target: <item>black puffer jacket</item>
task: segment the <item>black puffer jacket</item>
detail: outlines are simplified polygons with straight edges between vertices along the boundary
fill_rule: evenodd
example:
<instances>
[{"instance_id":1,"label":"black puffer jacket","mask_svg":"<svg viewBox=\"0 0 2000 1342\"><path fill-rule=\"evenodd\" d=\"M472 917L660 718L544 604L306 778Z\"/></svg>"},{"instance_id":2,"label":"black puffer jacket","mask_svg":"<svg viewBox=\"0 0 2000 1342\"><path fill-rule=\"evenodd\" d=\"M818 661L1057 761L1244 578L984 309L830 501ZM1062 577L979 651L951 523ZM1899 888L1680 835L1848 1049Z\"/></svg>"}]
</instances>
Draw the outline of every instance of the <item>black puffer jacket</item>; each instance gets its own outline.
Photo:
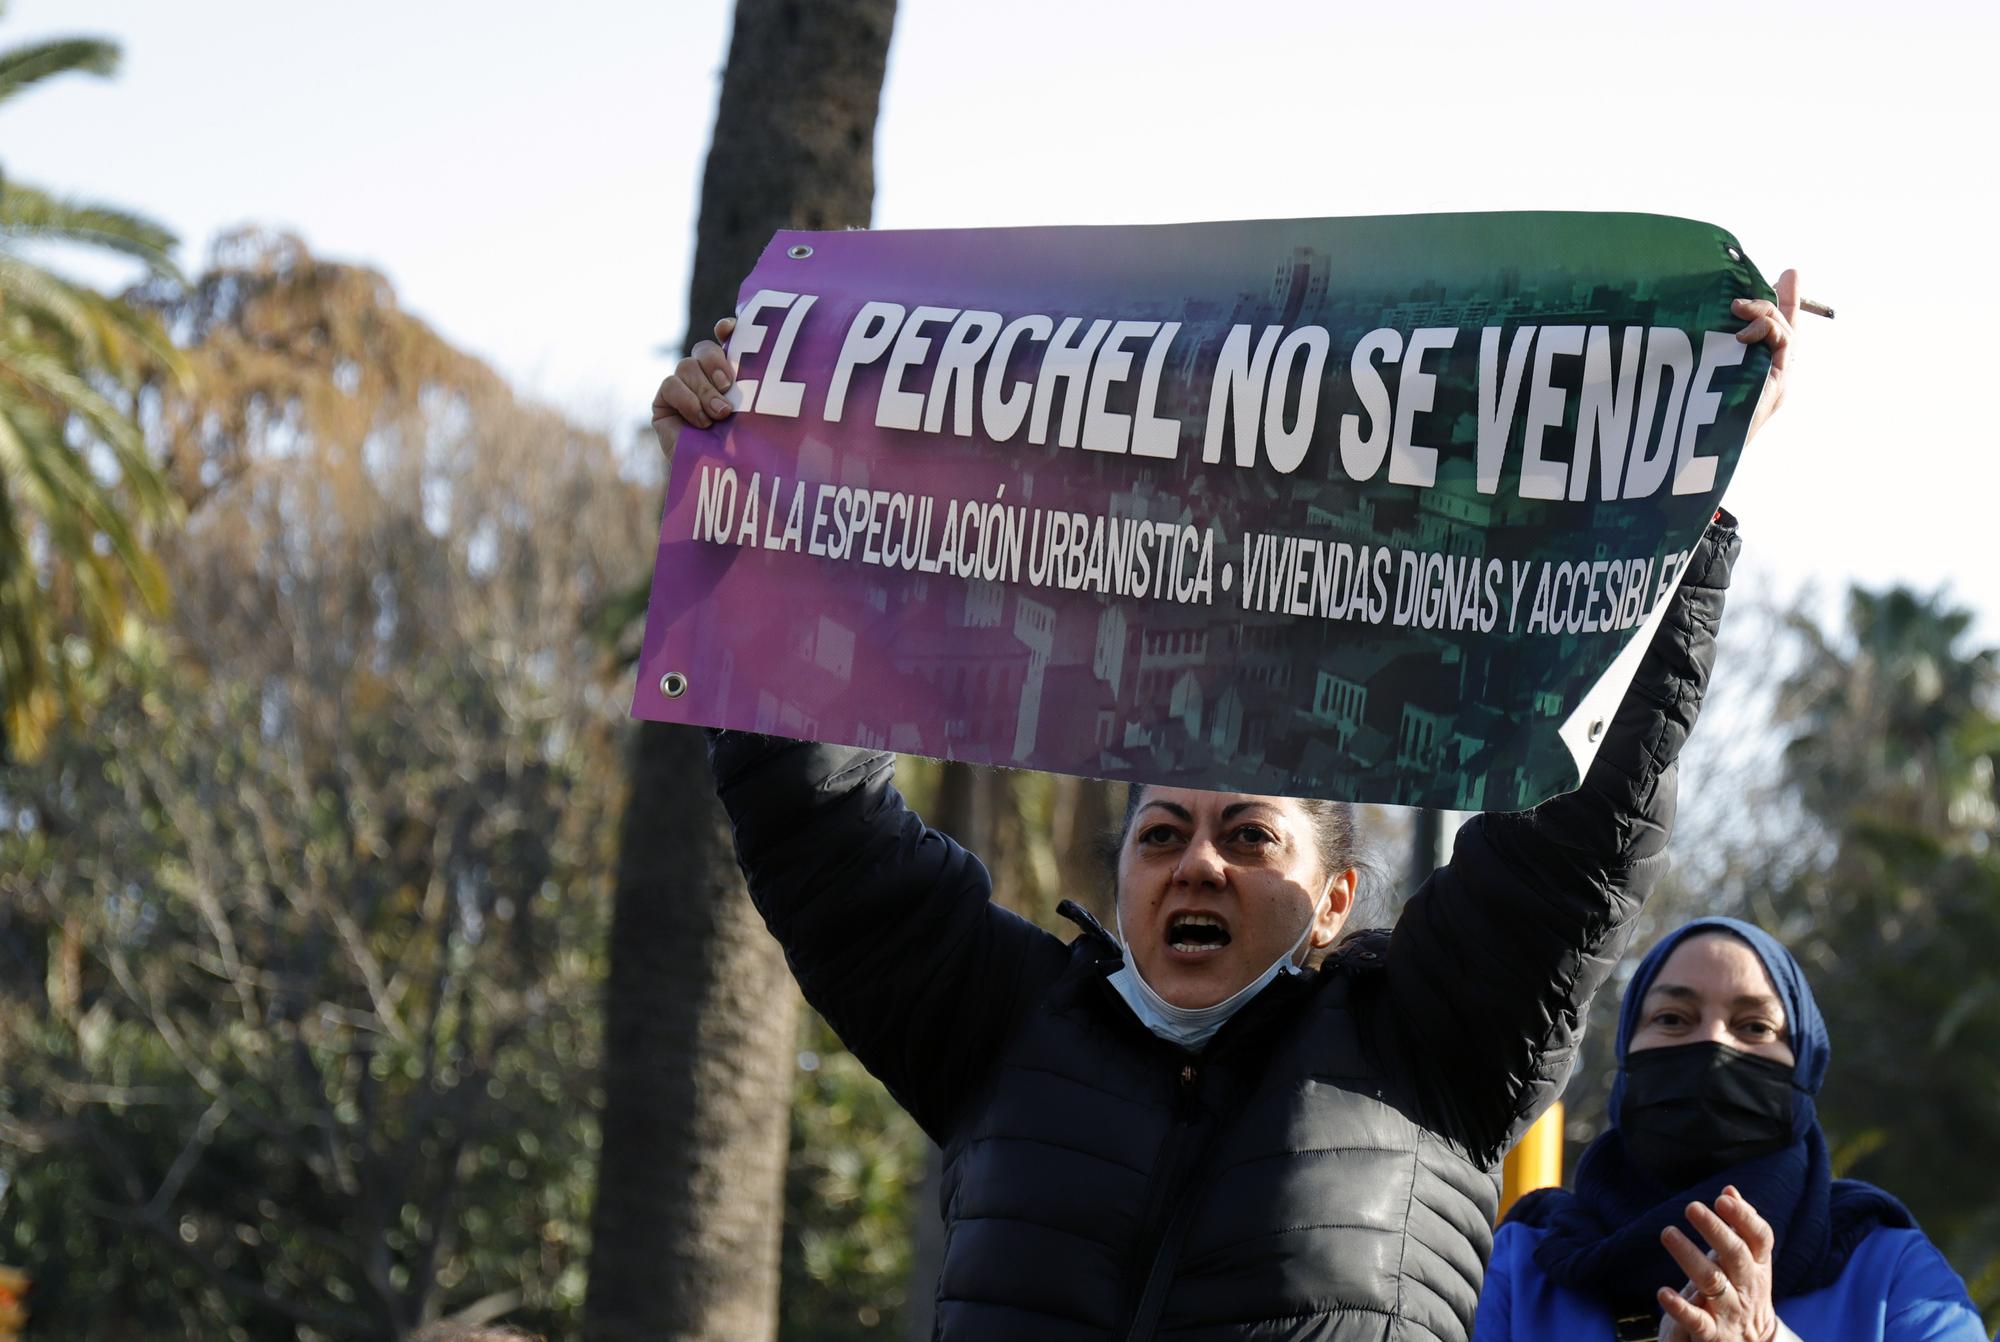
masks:
<instances>
[{"instance_id":1,"label":"black puffer jacket","mask_svg":"<svg viewBox=\"0 0 2000 1342\"><path fill-rule=\"evenodd\" d=\"M1496 1162L1566 1080L1586 1004L1625 947L1630 921L1660 871L1674 804L1673 763L1700 706L1736 539L1727 522L1711 527L1582 788L1525 813L1478 815L1459 832L1453 857L1410 902L1393 932L1358 937L1314 976L1281 976L1193 1056L1150 1035L1103 979L1120 963L1118 947L1093 924L1069 946L989 902L990 882L980 862L911 814L892 785L890 755L734 733L717 733L710 753L754 897L811 1002L944 1150L946 1242L936 1315L942 1338L1081 1342L1151 1335L1193 1342L1251 1339L1466 1339L1491 1241Z\"/></svg>"}]
</instances>

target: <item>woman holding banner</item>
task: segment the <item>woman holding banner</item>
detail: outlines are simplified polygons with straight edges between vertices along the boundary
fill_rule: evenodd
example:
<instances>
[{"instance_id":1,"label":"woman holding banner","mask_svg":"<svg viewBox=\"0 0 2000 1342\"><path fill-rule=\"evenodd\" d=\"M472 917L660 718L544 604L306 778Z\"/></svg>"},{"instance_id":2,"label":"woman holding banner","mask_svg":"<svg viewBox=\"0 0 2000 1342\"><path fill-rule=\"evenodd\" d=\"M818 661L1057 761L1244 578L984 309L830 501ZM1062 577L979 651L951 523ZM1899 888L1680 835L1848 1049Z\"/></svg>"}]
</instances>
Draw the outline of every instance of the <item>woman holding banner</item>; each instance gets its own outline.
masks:
<instances>
[{"instance_id":1,"label":"woman holding banner","mask_svg":"<svg viewBox=\"0 0 2000 1342\"><path fill-rule=\"evenodd\" d=\"M944 1150L945 1247L937 1298L938 1336L948 1339L1453 1339L1467 1339L1490 1246L1499 1158L1563 1086L1587 1003L1623 950L1632 917L1664 867L1677 757L1699 710L1737 540L1732 518L1709 526L1581 787L1525 813L1477 815L1460 830L1452 859L1411 900L1393 931L1348 932L1359 877L1347 807L1285 798L1134 787L1117 855L1117 939L1067 902L1083 933L1067 945L993 904L983 866L904 807L887 753L727 732L711 736L711 760L752 894L811 1002ZM705 341L660 389L653 420L668 453L682 424L724 418L731 370L721 347ZM1777 304L1738 302L1744 342L1769 341L1774 364L1752 433L1781 398L1796 289L1788 272Z\"/></svg>"},{"instance_id":2,"label":"woman holding banner","mask_svg":"<svg viewBox=\"0 0 2000 1342\"><path fill-rule=\"evenodd\" d=\"M1620 1071L1610 1099L1611 1126L1583 1154L1574 1191L1544 1190L1521 1199L1500 1229L1474 1332L1474 1342L1528 1342L1556 1338L1682 1338L1705 1342L1985 1342L1987 1335L1962 1283L1895 1198L1862 1182L1834 1179L1813 1104L1831 1055L1826 1030L1803 971L1783 945L1753 926L1726 918L1702 918L1675 930L1646 956L1623 997L1617 1042ZM1684 1227L1691 1228L1711 1249L1706 1255Z\"/></svg>"}]
</instances>

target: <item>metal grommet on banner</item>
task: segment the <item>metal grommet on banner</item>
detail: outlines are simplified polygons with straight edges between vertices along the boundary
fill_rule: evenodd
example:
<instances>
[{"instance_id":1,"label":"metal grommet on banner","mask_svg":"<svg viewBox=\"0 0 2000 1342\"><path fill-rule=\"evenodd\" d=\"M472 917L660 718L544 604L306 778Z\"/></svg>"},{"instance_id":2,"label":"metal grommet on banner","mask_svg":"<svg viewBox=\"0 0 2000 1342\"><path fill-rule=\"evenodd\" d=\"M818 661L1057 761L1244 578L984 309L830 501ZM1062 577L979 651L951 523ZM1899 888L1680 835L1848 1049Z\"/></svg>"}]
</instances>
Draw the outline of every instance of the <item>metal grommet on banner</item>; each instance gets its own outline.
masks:
<instances>
[{"instance_id":1,"label":"metal grommet on banner","mask_svg":"<svg viewBox=\"0 0 2000 1342\"><path fill-rule=\"evenodd\" d=\"M1588 728L1588 739L1592 742L1598 741L1603 734L1606 726L1605 720L1600 718L1592 721Z\"/></svg>"},{"instance_id":2,"label":"metal grommet on banner","mask_svg":"<svg viewBox=\"0 0 2000 1342\"><path fill-rule=\"evenodd\" d=\"M686 693L688 686L687 678L681 673L670 671L662 676L660 683L661 692L668 698L677 699Z\"/></svg>"},{"instance_id":3,"label":"metal grommet on banner","mask_svg":"<svg viewBox=\"0 0 2000 1342\"><path fill-rule=\"evenodd\" d=\"M1731 246L1726 246L1724 250L1729 259L1733 262L1739 262L1743 260L1743 255L1738 248Z\"/></svg>"},{"instance_id":4,"label":"metal grommet on banner","mask_svg":"<svg viewBox=\"0 0 2000 1342\"><path fill-rule=\"evenodd\" d=\"M805 259L813 255L813 247L803 244L795 244L788 249L787 255L792 259Z\"/></svg>"}]
</instances>

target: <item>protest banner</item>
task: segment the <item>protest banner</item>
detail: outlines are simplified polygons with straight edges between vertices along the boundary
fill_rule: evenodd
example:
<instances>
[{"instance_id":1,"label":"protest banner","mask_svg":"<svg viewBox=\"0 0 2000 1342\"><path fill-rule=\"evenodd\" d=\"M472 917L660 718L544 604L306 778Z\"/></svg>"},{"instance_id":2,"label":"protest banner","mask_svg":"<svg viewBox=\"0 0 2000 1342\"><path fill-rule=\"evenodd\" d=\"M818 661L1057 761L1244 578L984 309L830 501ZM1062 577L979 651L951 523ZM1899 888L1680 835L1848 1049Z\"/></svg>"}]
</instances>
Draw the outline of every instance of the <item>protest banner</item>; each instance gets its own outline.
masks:
<instances>
[{"instance_id":1,"label":"protest banner","mask_svg":"<svg viewBox=\"0 0 2000 1342\"><path fill-rule=\"evenodd\" d=\"M1499 213L1149 226L777 234L741 290L730 419L682 433L673 462L634 710L638 715L1043 770L1187 786L1462 808L1517 809L1577 784L1687 555L1728 484L1770 361L1767 349L1738 342L1730 300L1771 292L1730 235L1706 223L1635 214Z\"/></svg>"}]
</instances>

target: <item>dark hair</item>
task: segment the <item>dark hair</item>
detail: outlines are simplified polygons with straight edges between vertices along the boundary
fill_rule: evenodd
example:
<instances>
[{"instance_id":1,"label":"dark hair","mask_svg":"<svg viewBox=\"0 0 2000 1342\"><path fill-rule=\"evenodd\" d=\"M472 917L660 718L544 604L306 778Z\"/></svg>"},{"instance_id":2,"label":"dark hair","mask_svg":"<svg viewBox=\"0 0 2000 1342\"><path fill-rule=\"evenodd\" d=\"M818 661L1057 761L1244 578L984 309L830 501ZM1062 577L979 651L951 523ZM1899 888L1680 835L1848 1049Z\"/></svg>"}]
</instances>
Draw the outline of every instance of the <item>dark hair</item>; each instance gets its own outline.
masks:
<instances>
[{"instance_id":1,"label":"dark hair","mask_svg":"<svg viewBox=\"0 0 2000 1342\"><path fill-rule=\"evenodd\" d=\"M1312 826L1315 848L1325 872L1331 874L1352 869L1358 874L1354 901L1339 941L1380 925L1384 913L1383 878L1379 864L1360 838L1356 807L1349 803L1312 798L1293 798L1306 814ZM1114 904L1117 857L1130 833L1146 784L1130 784L1127 789L1124 813L1117 832L1106 845L1106 858L1114 879Z\"/></svg>"}]
</instances>

